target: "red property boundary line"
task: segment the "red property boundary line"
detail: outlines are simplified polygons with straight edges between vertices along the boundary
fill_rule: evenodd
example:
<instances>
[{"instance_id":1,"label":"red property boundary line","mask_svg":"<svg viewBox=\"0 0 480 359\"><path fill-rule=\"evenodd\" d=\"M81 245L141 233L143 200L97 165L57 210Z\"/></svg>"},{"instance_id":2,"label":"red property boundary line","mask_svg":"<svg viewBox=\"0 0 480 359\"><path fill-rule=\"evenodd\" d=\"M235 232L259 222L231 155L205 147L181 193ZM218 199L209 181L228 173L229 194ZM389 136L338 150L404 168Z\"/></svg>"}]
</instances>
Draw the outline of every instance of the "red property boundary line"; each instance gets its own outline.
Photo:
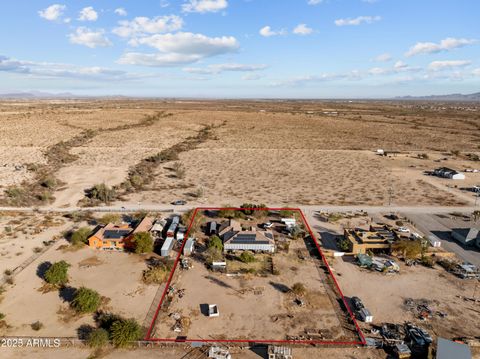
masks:
<instances>
[{"instance_id":1,"label":"red property boundary line","mask_svg":"<svg viewBox=\"0 0 480 359\"><path fill-rule=\"evenodd\" d=\"M303 212L298 208L253 208L197 207L194 211L186 232L184 240L178 253L171 271L154 316L151 323L144 340L146 341L170 343L168 342L186 343L196 342L205 343L247 343L251 344L270 343L297 344L336 345L343 345L347 346L358 345L366 345L366 341L364 336L349 305L346 300L337 280L334 275L306 218ZM311 237L314 242L323 262L327 268L329 274L332 278L336 288L339 292L344 305L357 331L360 341L335 341L313 340L262 340L218 339L199 339L177 338L152 338L151 335L166 295L182 253L192 227L196 216L199 211L206 211L209 210L230 210L241 211L248 210L279 211L285 210L290 211L294 211L300 213L302 219Z\"/></svg>"}]
</instances>

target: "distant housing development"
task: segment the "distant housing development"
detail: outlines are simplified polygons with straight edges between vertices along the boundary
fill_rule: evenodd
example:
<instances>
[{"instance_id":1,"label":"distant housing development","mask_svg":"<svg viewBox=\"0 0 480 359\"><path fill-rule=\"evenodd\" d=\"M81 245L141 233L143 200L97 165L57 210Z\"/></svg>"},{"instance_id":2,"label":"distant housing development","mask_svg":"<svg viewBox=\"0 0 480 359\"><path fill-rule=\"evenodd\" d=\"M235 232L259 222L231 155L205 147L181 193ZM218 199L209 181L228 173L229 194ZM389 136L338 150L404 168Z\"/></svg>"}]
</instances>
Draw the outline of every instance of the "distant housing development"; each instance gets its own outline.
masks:
<instances>
[{"instance_id":1,"label":"distant housing development","mask_svg":"<svg viewBox=\"0 0 480 359\"><path fill-rule=\"evenodd\" d=\"M275 243L272 231L266 230L261 231L252 227L248 230L242 230L240 223L234 220L229 220L221 223L218 233L224 244L224 251L250 250L252 251L275 252Z\"/></svg>"}]
</instances>

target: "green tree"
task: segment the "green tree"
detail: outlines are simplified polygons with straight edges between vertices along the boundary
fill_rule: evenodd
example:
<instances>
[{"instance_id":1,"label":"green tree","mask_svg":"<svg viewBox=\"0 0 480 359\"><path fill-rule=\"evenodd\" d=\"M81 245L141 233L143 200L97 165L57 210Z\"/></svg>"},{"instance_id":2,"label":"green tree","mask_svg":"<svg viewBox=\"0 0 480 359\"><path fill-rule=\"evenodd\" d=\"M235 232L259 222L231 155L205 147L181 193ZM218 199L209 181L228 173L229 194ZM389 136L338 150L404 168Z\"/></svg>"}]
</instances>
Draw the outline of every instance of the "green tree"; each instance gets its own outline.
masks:
<instances>
[{"instance_id":1,"label":"green tree","mask_svg":"<svg viewBox=\"0 0 480 359\"><path fill-rule=\"evenodd\" d=\"M255 257L252 253L248 251L244 251L240 256L240 260L245 263L251 263L255 261Z\"/></svg>"},{"instance_id":2,"label":"green tree","mask_svg":"<svg viewBox=\"0 0 480 359\"><path fill-rule=\"evenodd\" d=\"M88 242L88 238L91 232L90 228L86 227L82 227L76 231L71 235L71 243L74 245L78 245L85 244Z\"/></svg>"},{"instance_id":3,"label":"green tree","mask_svg":"<svg viewBox=\"0 0 480 359\"><path fill-rule=\"evenodd\" d=\"M210 248L216 248L220 251L223 251L223 243L221 239L217 236L215 235L211 237L210 236L207 247Z\"/></svg>"},{"instance_id":4,"label":"green tree","mask_svg":"<svg viewBox=\"0 0 480 359\"><path fill-rule=\"evenodd\" d=\"M134 250L137 254L154 252L153 251L154 247L154 243L150 233L148 232L137 232L133 237L132 241L134 246Z\"/></svg>"},{"instance_id":5,"label":"green tree","mask_svg":"<svg viewBox=\"0 0 480 359\"><path fill-rule=\"evenodd\" d=\"M100 348L105 346L109 341L109 335L108 331L102 328L98 328L89 333L88 337L87 338L87 344L92 348Z\"/></svg>"},{"instance_id":6,"label":"green tree","mask_svg":"<svg viewBox=\"0 0 480 359\"><path fill-rule=\"evenodd\" d=\"M116 347L127 347L130 342L140 339L142 335L142 331L140 325L133 319L122 319L116 321L112 324L111 329L110 335L113 343Z\"/></svg>"},{"instance_id":7,"label":"green tree","mask_svg":"<svg viewBox=\"0 0 480 359\"><path fill-rule=\"evenodd\" d=\"M76 311L80 313L91 313L96 311L101 303L101 297L98 292L84 287L80 287L75 293L74 299L71 304Z\"/></svg>"},{"instance_id":8,"label":"green tree","mask_svg":"<svg viewBox=\"0 0 480 359\"><path fill-rule=\"evenodd\" d=\"M55 285L62 285L68 282L68 269L71 265L62 260L58 262L54 263L50 266L45 273L44 278L47 283Z\"/></svg>"}]
</instances>

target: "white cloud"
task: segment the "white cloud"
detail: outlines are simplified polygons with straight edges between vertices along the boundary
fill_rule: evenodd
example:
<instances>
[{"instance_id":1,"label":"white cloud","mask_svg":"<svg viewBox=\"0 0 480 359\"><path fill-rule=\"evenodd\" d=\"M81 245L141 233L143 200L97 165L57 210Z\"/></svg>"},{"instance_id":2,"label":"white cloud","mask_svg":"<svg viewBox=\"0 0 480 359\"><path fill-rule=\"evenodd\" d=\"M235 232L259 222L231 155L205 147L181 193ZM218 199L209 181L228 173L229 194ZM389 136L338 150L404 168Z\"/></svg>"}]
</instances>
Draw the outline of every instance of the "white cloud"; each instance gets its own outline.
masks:
<instances>
[{"instance_id":1,"label":"white cloud","mask_svg":"<svg viewBox=\"0 0 480 359\"><path fill-rule=\"evenodd\" d=\"M90 48L103 47L113 46L111 42L105 35L105 31L102 29L96 31L85 27L78 27L75 32L68 35L71 43L86 46Z\"/></svg>"},{"instance_id":2,"label":"white cloud","mask_svg":"<svg viewBox=\"0 0 480 359\"><path fill-rule=\"evenodd\" d=\"M381 16L361 16L354 18L350 18L338 19L334 22L336 26L357 26L363 23L370 24L381 20Z\"/></svg>"},{"instance_id":3,"label":"white cloud","mask_svg":"<svg viewBox=\"0 0 480 359\"><path fill-rule=\"evenodd\" d=\"M387 62L392 60L392 56L391 55L387 53L385 53L378 55L374 60L378 62Z\"/></svg>"},{"instance_id":4,"label":"white cloud","mask_svg":"<svg viewBox=\"0 0 480 359\"><path fill-rule=\"evenodd\" d=\"M456 38L450 38L442 39L440 43L428 42L420 42L411 47L405 55L409 57L420 54L440 53L439 52L452 50L461 47L473 44L478 41L474 39Z\"/></svg>"},{"instance_id":5,"label":"white cloud","mask_svg":"<svg viewBox=\"0 0 480 359\"><path fill-rule=\"evenodd\" d=\"M148 75L129 73L124 71L98 67L84 67L67 64L26 61L13 59L5 56L0 56L0 72L6 72L43 78L53 79L58 78L69 78L88 81L98 81L102 82L109 81L118 81L133 80L148 77L152 77L152 75Z\"/></svg>"},{"instance_id":6,"label":"white cloud","mask_svg":"<svg viewBox=\"0 0 480 359\"><path fill-rule=\"evenodd\" d=\"M132 21L124 20L118 22L119 26L113 29L112 33L125 38L148 34L154 34L181 30L183 26L183 20L181 17L174 15L168 15L166 16L160 16L152 18L144 17L135 17Z\"/></svg>"},{"instance_id":7,"label":"white cloud","mask_svg":"<svg viewBox=\"0 0 480 359\"><path fill-rule=\"evenodd\" d=\"M466 60L447 60L445 61L434 61L429 64L428 69L434 71L438 71L442 70L455 68L460 67L464 67L469 65L473 62Z\"/></svg>"},{"instance_id":8,"label":"white cloud","mask_svg":"<svg viewBox=\"0 0 480 359\"><path fill-rule=\"evenodd\" d=\"M120 16L126 16L128 15L127 11L123 8L118 8L114 10L114 13Z\"/></svg>"},{"instance_id":9,"label":"white cloud","mask_svg":"<svg viewBox=\"0 0 480 359\"><path fill-rule=\"evenodd\" d=\"M305 24L299 24L294 28L293 33L299 35L308 35L313 33L313 29L309 27Z\"/></svg>"},{"instance_id":10,"label":"white cloud","mask_svg":"<svg viewBox=\"0 0 480 359\"><path fill-rule=\"evenodd\" d=\"M50 6L43 10L38 11L39 16L47 20L51 21L55 21L61 18L61 17L66 9L65 5L58 4L54 4Z\"/></svg>"},{"instance_id":11,"label":"white cloud","mask_svg":"<svg viewBox=\"0 0 480 359\"><path fill-rule=\"evenodd\" d=\"M182 5L182 11L187 12L205 13L210 12L217 12L225 9L229 6L227 0L190 0Z\"/></svg>"},{"instance_id":12,"label":"white cloud","mask_svg":"<svg viewBox=\"0 0 480 359\"><path fill-rule=\"evenodd\" d=\"M266 26L262 28L261 28L259 32L259 34L265 37L277 36L278 35L283 35L286 33L285 30L273 31L271 27L270 26Z\"/></svg>"},{"instance_id":13,"label":"white cloud","mask_svg":"<svg viewBox=\"0 0 480 359\"><path fill-rule=\"evenodd\" d=\"M183 71L191 73L200 74L218 74L224 72L254 72L263 70L267 68L267 65L262 64L254 65L237 64L233 63L226 64L218 64L210 65L206 68L191 68L193 67L184 68Z\"/></svg>"},{"instance_id":14,"label":"white cloud","mask_svg":"<svg viewBox=\"0 0 480 359\"><path fill-rule=\"evenodd\" d=\"M78 20L81 21L96 21L98 18L98 14L94 9L94 8L90 6L82 9L79 14Z\"/></svg>"},{"instance_id":15,"label":"white cloud","mask_svg":"<svg viewBox=\"0 0 480 359\"><path fill-rule=\"evenodd\" d=\"M394 69L400 70L405 69L407 69L409 66L405 63L402 61L397 61L394 65Z\"/></svg>"},{"instance_id":16,"label":"white cloud","mask_svg":"<svg viewBox=\"0 0 480 359\"><path fill-rule=\"evenodd\" d=\"M324 2L324 0L309 0L307 1L308 5L316 5L320 4Z\"/></svg>"},{"instance_id":17,"label":"white cloud","mask_svg":"<svg viewBox=\"0 0 480 359\"><path fill-rule=\"evenodd\" d=\"M478 69L474 69L472 72L472 74L476 76L480 76L480 68L476 68Z\"/></svg>"},{"instance_id":18,"label":"white cloud","mask_svg":"<svg viewBox=\"0 0 480 359\"><path fill-rule=\"evenodd\" d=\"M161 8L165 8L170 6L170 3L166 0L161 0L160 2L160 6Z\"/></svg>"},{"instance_id":19,"label":"white cloud","mask_svg":"<svg viewBox=\"0 0 480 359\"><path fill-rule=\"evenodd\" d=\"M249 73L251 74L247 74L243 76L242 75L242 80L247 81L253 81L258 80L265 77L259 74L253 73Z\"/></svg>"},{"instance_id":20,"label":"white cloud","mask_svg":"<svg viewBox=\"0 0 480 359\"><path fill-rule=\"evenodd\" d=\"M377 2L380 0L362 0L362 2L372 4Z\"/></svg>"},{"instance_id":21,"label":"white cloud","mask_svg":"<svg viewBox=\"0 0 480 359\"><path fill-rule=\"evenodd\" d=\"M407 72L418 72L422 70L420 67L413 67L407 64L402 61L398 61L391 67L375 67L368 70L368 74L373 75L389 75Z\"/></svg>"},{"instance_id":22,"label":"white cloud","mask_svg":"<svg viewBox=\"0 0 480 359\"><path fill-rule=\"evenodd\" d=\"M228 36L216 37L208 37L202 34L197 34L186 32L178 32L180 33L158 34L140 38L136 40L137 44L142 45L146 45L157 49L161 53L148 53L130 52L123 55L118 61L118 63L125 64L134 64L148 66L176 66L184 64L193 63L205 58L238 51L239 44L235 37Z\"/></svg>"}]
</instances>

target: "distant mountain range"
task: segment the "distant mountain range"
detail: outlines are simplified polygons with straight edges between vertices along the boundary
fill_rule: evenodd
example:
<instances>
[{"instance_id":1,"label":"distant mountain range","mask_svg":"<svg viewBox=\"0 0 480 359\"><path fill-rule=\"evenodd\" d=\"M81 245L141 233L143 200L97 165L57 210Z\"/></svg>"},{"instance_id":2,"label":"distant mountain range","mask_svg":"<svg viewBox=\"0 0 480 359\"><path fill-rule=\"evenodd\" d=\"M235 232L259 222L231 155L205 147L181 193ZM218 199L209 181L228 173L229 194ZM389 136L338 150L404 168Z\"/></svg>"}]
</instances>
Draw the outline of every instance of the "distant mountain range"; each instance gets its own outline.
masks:
<instances>
[{"instance_id":1,"label":"distant mountain range","mask_svg":"<svg viewBox=\"0 0 480 359\"><path fill-rule=\"evenodd\" d=\"M30 91L28 92L24 92L0 93L0 99L82 99L95 98L116 99L129 98L131 97L121 95L101 96L94 96L76 95L68 92L60 93L52 93L37 91ZM420 96L404 96L392 98L389 100L422 101L441 101L464 102L480 102L480 92L470 94L452 94L442 95ZM152 99L155 97L146 97ZM370 100L376 100L374 97Z\"/></svg>"},{"instance_id":2,"label":"distant mountain range","mask_svg":"<svg viewBox=\"0 0 480 359\"><path fill-rule=\"evenodd\" d=\"M470 94L452 94L442 95L420 96L411 96L397 97L394 99L401 100L411 100L434 101L480 101L480 92Z\"/></svg>"}]
</instances>

